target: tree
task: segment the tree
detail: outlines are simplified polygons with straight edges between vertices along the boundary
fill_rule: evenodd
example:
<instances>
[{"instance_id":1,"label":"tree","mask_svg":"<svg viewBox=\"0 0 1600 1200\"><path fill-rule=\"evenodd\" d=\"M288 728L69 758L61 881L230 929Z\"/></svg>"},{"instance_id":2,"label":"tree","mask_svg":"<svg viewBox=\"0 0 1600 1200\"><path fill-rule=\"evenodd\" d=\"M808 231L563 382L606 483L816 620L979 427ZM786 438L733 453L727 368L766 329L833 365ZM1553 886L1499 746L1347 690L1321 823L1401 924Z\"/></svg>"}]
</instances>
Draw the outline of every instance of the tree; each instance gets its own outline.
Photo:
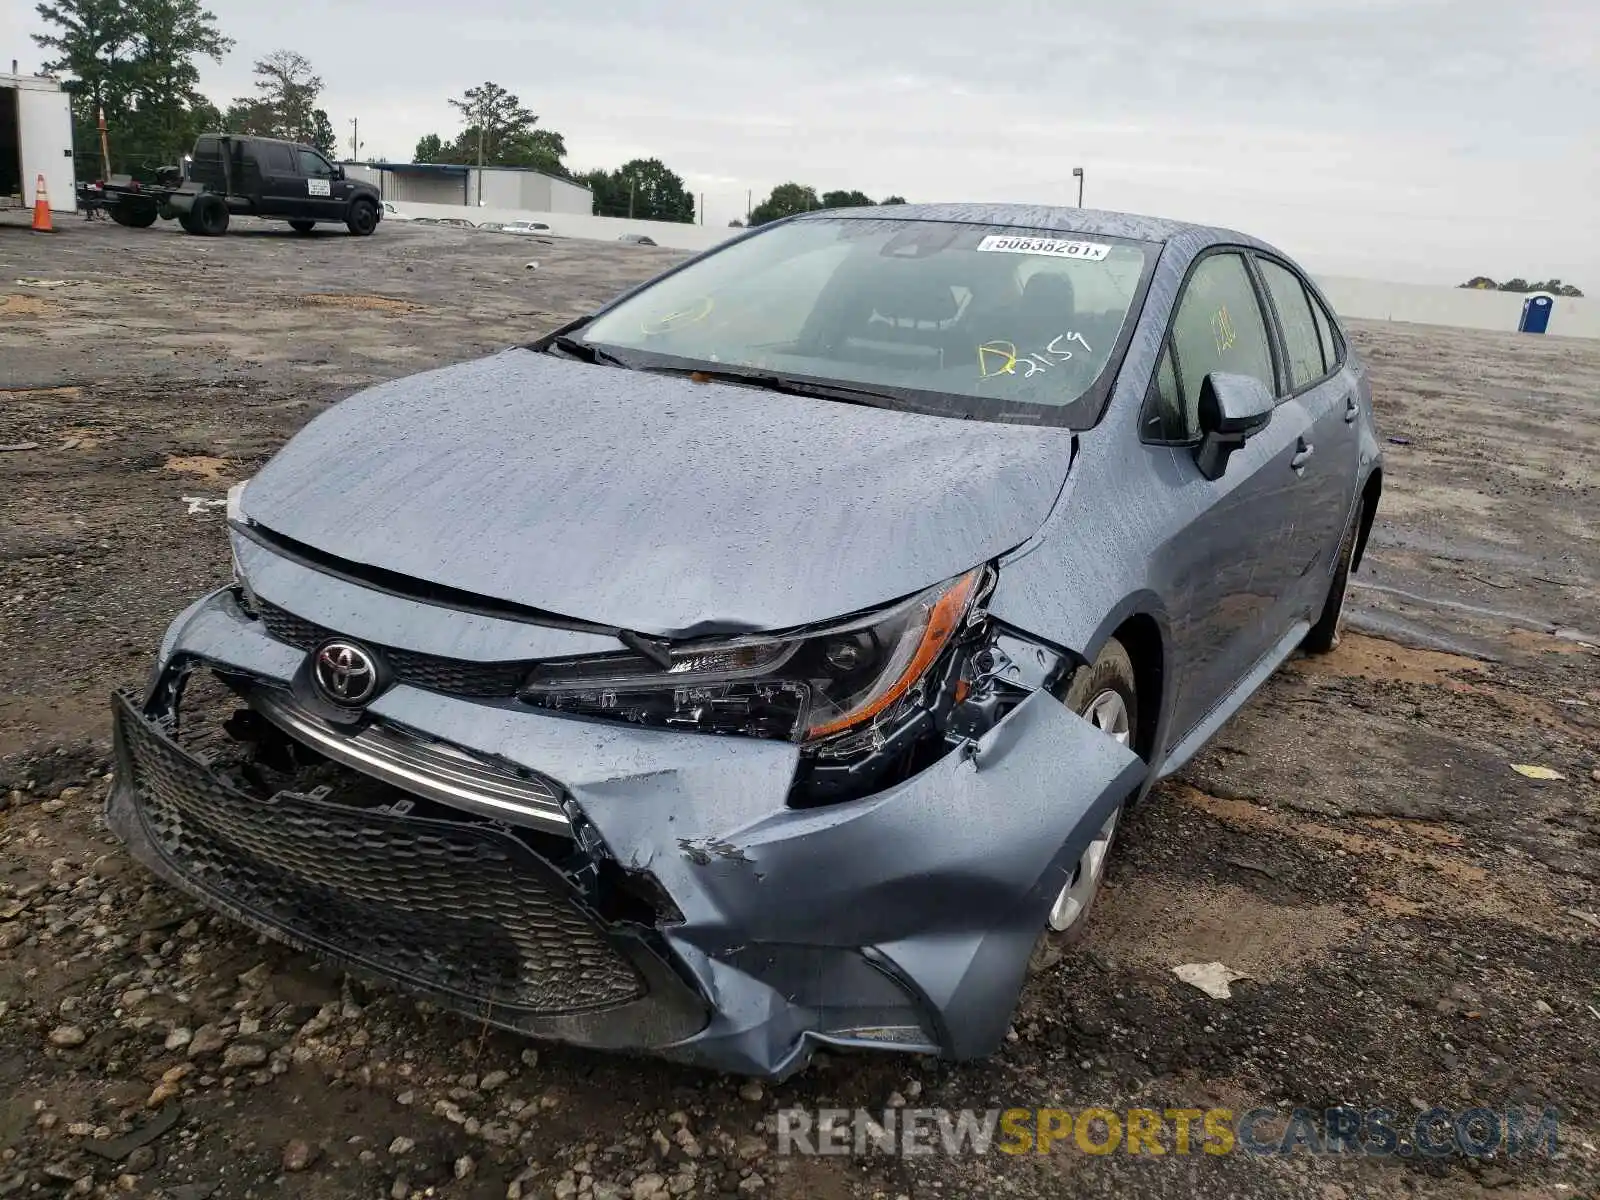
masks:
<instances>
[{"instance_id":1,"label":"tree","mask_svg":"<svg viewBox=\"0 0 1600 1200\"><path fill-rule=\"evenodd\" d=\"M1486 276L1476 276L1457 286L1463 289L1486 290L1497 290L1499 286L1494 280Z\"/></svg>"},{"instance_id":2,"label":"tree","mask_svg":"<svg viewBox=\"0 0 1600 1200\"><path fill-rule=\"evenodd\" d=\"M214 15L194 0L56 0L38 5L36 11L49 31L32 36L52 56L43 69L69 75L75 141L84 151L82 162L96 174L100 173L98 115L105 112L113 169L141 172L174 160L191 145L195 134L218 124L217 110L196 90L199 78L195 60L204 56L218 61L234 44L218 31Z\"/></svg>"},{"instance_id":3,"label":"tree","mask_svg":"<svg viewBox=\"0 0 1600 1200\"><path fill-rule=\"evenodd\" d=\"M745 228L745 222L738 218L733 218L728 223L728 228Z\"/></svg>"},{"instance_id":4,"label":"tree","mask_svg":"<svg viewBox=\"0 0 1600 1200\"><path fill-rule=\"evenodd\" d=\"M460 112L467 128L458 140L458 147L474 149L474 162L480 149L484 164L501 165L503 153L514 140L530 133L539 118L522 105L518 97L494 82L486 82L478 87L467 89L461 98L447 101Z\"/></svg>"},{"instance_id":5,"label":"tree","mask_svg":"<svg viewBox=\"0 0 1600 1200\"><path fill-rule=\"evenodd\" d=\"M562 160L567 152L563 136L554 130L535 128L538 118L512 93L492 81L467 90L461 98L447 101L463 115L464 129L448 143L437 134L428 134L418 142L415 161L476 165L481 160L485 165L530 168L565 177L571 177Z\"/></svg>"},{"instance_id":6,"label":"tree","mask_svg":"<svg viewBox=\"0 0 1600 1200\"><path fill-rule=\"evenodd\" d=\"M579 177L579 181L589 187L594 197L595 215L689 223L695 221L694 200L679 176L658 159L633 159L611 173L595 169Z\"/></svg>"},{"instance_id":7,"label":"tree","mask_svg":"<svg viewBox=\"0 0 1600 1200\"><path fill-rule=\"evenodd\" d=\"M337 138L329 117L325 110L318 108L312 112L311 135L307 142L330 158L335 157L337 146Z\"/></svg>"},{"instance_id":8,"label":"tree","mask_svg":"<svg viewBox=\"0 0 1600 1200\"><path fill-rule=\"evenodd\" d=\"M254 64L257 92L256 96L236 98L224 116L230 132L280 138L316 146L326 152L331 151L336 140L326 113L316 105L323 83L306 58L294 51L276 50Z\"/></svg>"},{"instance_id":9,"label":"tree","mask_svg":"<svg viewBox=\"0 0 1600 1200\"><path fill-rule=\"evenodd\" d=\"M1519 277L1508 281L1500 285L1500 290L1509 292L1522 293L1528 292L1530 288L1526 280Z\"/></svg>"},{"instance_id":10,"label":"tree","mask_svg":"<svg viewBox=\"0 0 1600 1200\"><path fill-rule=\"evenodd\" d=\"M442 157L445 147L438 134L428 134L418 140L412 160L417 163L437 163L443 161Z\"/></svg>"},{"instance_id":11,"label":"tree","mask_svg":"<svg viewBox=\"0 0 1600 1200\"><path fill-rule=\"evenodd\" d=\"M900 205L904 205L908 203L905 198L898 195L891 195L880 202L882 206Z\"/></svg>"},{"instance_id":12,"label":"tree","mask_svg":"<svg viewBox=\"0 0 1600 1200\"><path fill-rule=\"evenodd\" d=\"M852 207L867 207L872 206L874 202L864 193L857 190L847 191L837 190L823 193L820 200L820 207L826 209Z\"/></svg>"},{"instance_id":13,"label":"tree","mask_svg":"<svg viewBox=\"0 0 1600 1200\"><path fill-rule=\"evenodd\" d=\"M749 224L755 226L821 207L817 194L813 188L790 182L775 187L767 199L753 209L750 215Z\"/></svg>"}]
</instances>

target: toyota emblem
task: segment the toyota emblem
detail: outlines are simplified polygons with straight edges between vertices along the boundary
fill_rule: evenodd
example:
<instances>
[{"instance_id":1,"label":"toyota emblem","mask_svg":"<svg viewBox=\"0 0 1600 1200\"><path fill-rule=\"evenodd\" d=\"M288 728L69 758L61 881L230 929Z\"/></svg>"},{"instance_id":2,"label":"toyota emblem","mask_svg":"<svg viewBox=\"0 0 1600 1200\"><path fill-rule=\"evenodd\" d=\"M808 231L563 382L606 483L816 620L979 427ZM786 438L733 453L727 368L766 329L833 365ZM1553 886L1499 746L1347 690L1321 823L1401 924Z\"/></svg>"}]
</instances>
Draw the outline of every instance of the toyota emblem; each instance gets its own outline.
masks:
<instances>
[{"instance_id":1,"label":"toyota emblem","mask_svg":"<svg viewBox=\"0 0 1600 1200\"><path fill-rule=\"evenodd\" d=\"M379 678L377 664L369 652L348 641L330 641L316 650L313 673L318 691L334 703L346 706L359 706L370 700L378 689Z\"/></svg>"}]
</instances>

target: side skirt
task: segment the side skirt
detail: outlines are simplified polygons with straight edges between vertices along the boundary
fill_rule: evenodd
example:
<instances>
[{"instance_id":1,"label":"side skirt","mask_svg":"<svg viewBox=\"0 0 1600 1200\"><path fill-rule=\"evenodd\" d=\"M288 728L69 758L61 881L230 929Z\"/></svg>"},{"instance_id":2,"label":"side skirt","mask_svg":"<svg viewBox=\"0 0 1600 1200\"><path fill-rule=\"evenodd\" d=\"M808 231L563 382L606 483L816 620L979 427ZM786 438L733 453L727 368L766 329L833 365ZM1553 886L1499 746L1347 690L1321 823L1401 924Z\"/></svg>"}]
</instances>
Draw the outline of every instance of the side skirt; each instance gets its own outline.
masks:
<instances>
[{"instance_id":1,"label":"side skirt","mask_svg":"<svg viewBox=\"0 0 1600 1200\"><path fill-rule=\"evenodd\" d=\"M1300 620L1293 625L1283 638L1264 655L1231 692L1224 697L1166 756L1154 777L1158 780L1169 777L1181 769L1218 730L1223 724L1235 714L1301 643L1310 628L1309 621Z\"/></svg>"}]
</instances>

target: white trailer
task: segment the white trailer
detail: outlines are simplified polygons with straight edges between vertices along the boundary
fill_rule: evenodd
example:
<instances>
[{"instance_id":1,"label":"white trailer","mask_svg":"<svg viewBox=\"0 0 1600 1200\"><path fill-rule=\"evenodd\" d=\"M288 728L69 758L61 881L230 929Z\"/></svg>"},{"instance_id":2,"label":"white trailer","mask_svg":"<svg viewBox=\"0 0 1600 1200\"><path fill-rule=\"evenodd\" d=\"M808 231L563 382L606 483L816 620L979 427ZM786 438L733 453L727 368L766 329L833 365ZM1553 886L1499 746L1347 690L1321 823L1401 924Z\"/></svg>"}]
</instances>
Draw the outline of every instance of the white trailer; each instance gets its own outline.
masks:
<instances>
[{"instance_id":1,"label":"white trailer","mask_svg":"<svg viewBox=\"0 0 1600 1200\"><path fill-rule=\"evenodd\" d=\"M77 210L72 118L69 97L55 78L0 73L0 204L33 209L38 177L44 176L50 209L68 214Z\"/></svg>"}]
</instances>

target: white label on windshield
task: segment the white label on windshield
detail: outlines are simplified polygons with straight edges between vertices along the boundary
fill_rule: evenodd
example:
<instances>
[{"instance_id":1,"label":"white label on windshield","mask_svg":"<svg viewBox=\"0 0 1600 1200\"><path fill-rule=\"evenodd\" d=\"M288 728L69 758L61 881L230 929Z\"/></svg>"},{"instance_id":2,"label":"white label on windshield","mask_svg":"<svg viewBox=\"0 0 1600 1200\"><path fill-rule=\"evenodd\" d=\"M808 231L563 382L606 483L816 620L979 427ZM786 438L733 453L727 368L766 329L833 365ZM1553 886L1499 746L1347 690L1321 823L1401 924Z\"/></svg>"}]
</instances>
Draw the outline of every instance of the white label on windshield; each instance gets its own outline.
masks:
<instances>
[{"instance_id":1,"label":"white label on windshield","mask_svg":"<svg viewBox=\"0 0 1600 1200\"><path fill-rule=\"evenodd\" d=\"M330 181L325 179L309 178L307 182L309 195L326 197L331 195Z\"/></svg>"},{"instance_id":2,"label":"white label on windshield","mask_svg":"<svg viewBox=\"0 0 1600 1200\"><path fill-rule=\"evenodd\" d=\"M1089 242L1048 238L990 235L983 238L977 247L979 251L1035 254L1091 261L1102 261L1109 255L1110 245Z\"/></svg>"}]
</instances>

